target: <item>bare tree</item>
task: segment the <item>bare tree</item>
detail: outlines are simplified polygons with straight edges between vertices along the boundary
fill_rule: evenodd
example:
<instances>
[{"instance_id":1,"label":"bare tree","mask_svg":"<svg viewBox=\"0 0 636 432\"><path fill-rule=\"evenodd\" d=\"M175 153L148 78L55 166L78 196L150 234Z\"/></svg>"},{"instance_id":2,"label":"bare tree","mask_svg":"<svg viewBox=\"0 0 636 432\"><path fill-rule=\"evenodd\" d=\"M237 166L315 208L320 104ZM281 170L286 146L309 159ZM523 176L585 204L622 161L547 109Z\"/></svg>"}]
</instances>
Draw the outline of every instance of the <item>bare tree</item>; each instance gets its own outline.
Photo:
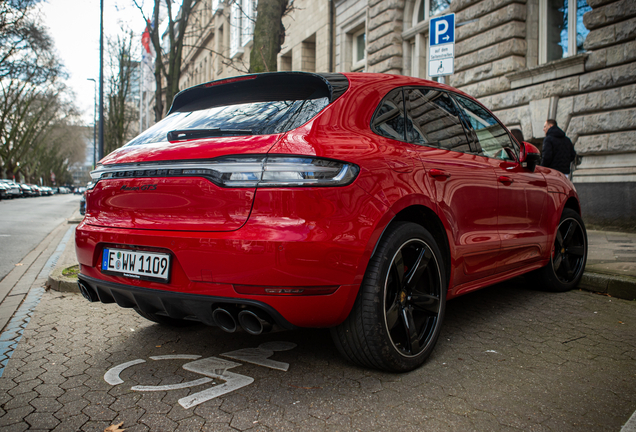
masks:
<instances>
[{"instance_id":1,"label":"bare tree","mask_svg":"<svg viewBox=\"0 0 636 432\"><path fill-rule=\"evenodd\" d=\"M125 32L122 28L122 34L109 42L111 56L110 61L110 69L109 86L107 98L108 103L105 127L104 153L107 154L122 146L133 137L131 125L138 118L137 106L133 102L132 88L133 80L137 79L138 62L133 61L133 44L134 36L132 31Z\"/></svg>"},{"instance_id":2,"label":"bare tree","mask_svg":"<svg viewBox=\"0 0 636 432\"><path fill-rule=\"evenodd\" d=\"M20 175L29 180L43 176L50 178L50 172L43 171L45 164L63 166L61 162L83 156L82 149L74 149L69 154L67 144L74 139L69 137L54 144L50 139L53 130L62 126L77 123L78 116L69 96L70 92L61 80L66 76L60 63L55 56L52 42L45 29L38 24L40 20L34 7L36 0L0 0L0 175L8 177ZM64 177L65 173L61 171L55 174Z\"/></svg>"},{"instance_id":3,"label":"bare tree","mask_svg":"<svg viewBox=\"0 0 636 432\"><path fill-rule=\"evenodd\" d=\"M190 18L192 9L199 0L183 0L176 19L173 17L172 0L154 0L153 20L149 20L145 15L142 8L137 0L132 0L141 12L145 20L156 55L154 72L156 85L155 98L155 120L159 121L164 115L172 100L179 90L179 82L181 74L181 67L184 39L188 22ZM164 35L159 34L160 10L162 5L166 6L168 23L165 36L167 39L168 45L164 53L161 42Z\"/></svg>"}]
</instances>

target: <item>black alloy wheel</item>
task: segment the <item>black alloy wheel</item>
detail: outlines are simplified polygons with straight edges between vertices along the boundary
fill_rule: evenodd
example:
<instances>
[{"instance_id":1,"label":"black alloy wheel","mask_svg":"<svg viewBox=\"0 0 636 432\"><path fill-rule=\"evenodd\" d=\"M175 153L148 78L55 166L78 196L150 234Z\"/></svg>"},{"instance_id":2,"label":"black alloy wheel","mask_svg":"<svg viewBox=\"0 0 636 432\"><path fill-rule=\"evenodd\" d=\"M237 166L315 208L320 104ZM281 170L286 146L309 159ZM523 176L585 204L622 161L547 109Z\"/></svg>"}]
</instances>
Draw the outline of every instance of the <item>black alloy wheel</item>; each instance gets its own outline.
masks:
<instances>
[{"instance_id":1,"label":"black alloy wheel","mask_svg":"<svg viewBox=\"0 0 636 432\"><path fill-rule=\"evenodd\" d=\"M562 292L570 290L577 286L584 272L587 256L588 243L586 230L583 222L579 214L573 210L565 208L557 229L549 263L543 268L536 271L535 275L540 289L557 292Z\"/></svg>"},{"instance_id":2,"label":"black alloy wheel","mask_svg":"<svg viewBox=\"0 0 636 432\"><path fill-rule=\"evenodd\" d=\"M405 372L419 367L431 353L438 339L445 309L447 287L441 252L431 234L420 225L406 222L396 222L387 229L368 265L365 277L350 315L342 324L332 329L332 336L336 345L345 358L359 365L394 372Z\"/></svg>"},{"instance_id":3,"label":"black alloy wheel","mask_svg":"<svg viewBox=\"0 0 636 432\"><path fill-rule=\"evenodd\" d=\"M422 239L411 239L401 246L392 260L385 284L384 293L384 322L391 341L395 349L405 356L411 357L416 356L424 350L430 341L440 317L440 270L431 249Z\"/></svg>"},{"instance_id":4,"label":"black alloy wheel","mask_svg":"<svg viewBox=\"0 0 636 432\"><path fill-rule=\"evenodd\" d=\"M553 249L552 264L554 273L561 283L567 284L572 282L581 274L585 263L587 243L585 234L581 225L575 218L568 218L561 221L557 230L555 242Z\"/></svg>"}]
</instances>

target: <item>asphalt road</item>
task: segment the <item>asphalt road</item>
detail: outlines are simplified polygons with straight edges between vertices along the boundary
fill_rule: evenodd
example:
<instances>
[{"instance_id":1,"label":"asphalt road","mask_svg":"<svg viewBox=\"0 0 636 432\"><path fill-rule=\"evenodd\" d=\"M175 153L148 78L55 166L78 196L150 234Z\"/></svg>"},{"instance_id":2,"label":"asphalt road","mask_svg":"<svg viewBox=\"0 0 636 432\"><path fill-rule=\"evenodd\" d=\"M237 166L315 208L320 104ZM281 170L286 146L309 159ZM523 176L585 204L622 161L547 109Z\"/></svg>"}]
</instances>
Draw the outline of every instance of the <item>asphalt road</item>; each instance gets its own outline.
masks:
<instances>
[{"instance_id":1,"label":"asphalt road","mask_svg":"<svg viewBox=\"0 0 636 432\"><path fill-rule=\"evenodd\" d=\"M62 195L4 200L0 201L0 281L4 278L9 272L57 226L72 215L75 210L79 208L80 195L66 194Z\"/></svg>"}]
</instances>

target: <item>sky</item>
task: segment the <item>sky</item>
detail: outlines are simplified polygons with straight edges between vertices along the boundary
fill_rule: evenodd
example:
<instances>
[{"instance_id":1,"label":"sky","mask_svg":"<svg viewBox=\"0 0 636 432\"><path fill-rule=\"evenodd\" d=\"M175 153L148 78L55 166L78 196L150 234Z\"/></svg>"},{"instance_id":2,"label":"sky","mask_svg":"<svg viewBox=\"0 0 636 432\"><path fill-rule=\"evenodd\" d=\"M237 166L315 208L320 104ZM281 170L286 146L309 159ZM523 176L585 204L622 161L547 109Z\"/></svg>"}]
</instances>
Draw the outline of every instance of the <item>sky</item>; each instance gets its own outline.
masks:
<instances>
[{"instance_id":1,"label":"sky","mask_svg":"<svg viewBox=\"0 0 636 432\"><path fill-rule=\"evenodd\" d=\"M54 41L58 55L70 76L67 82L74 92L76 105L82 114L82 118L87 125L93 125L93 111L95 96L95 85L87 78L94 78L99 89L99 48L100 0L44 0L41 6L44 23ZM133 0L104 0L104 46L106 51L108 35L113 36L121 32L122 24L140 35L144 28L144 21L141 13L134 4ZM152 0L137 0L149 16L152 11ZM104 55L105 77L106 75L107 51ZM103 85L106 89L106 80Z\"/></svg>"}]
</instances>

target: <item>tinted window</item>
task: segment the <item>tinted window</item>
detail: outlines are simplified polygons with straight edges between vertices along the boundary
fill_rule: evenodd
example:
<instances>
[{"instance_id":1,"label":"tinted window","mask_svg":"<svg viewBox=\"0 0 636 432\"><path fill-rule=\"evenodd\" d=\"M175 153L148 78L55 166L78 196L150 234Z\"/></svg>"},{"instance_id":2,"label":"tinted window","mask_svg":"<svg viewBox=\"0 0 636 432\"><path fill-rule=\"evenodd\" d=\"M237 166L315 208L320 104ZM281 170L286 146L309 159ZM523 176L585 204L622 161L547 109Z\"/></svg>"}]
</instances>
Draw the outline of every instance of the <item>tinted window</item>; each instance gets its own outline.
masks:
<instances>
[{"instance_id":1,"label":"tinted window","mask_svg":"<svg viewBox=\"0 0 636 432\"><path fill-rule=\"evenodd\" d=\"M397 140L405 141L404 128L404 111L403 94L401 88L390 92L383 100L375 113L371 123L373 130L380 135Z\"/></svg>"},{"instance_id":2,"label":"tinted window","mask_svg":"<svg viewBox=\"0 0 636 432\"><path fill-rule=\"evenodd\" d=\"M407 112L407 141L417 144L443 148L449 150L464 152L469 152L470 148L462 125L459 116L459 111L451 98L444 92L431 89L420 88L406 90Z\"/></svg>"},{"instance_id":3,"label":"tinted window","mask_svg":"<svg viewBox=\"0 0 636 432\"><path fill-rule=\"evenodd\" d=\"M493 158L512 161L516 160L515 156L516 152L514 144L507 132L487 110L471 100L460 96L456 96L458 103L463 109L464 116L474 131L479 145L477 151L478 154Z\"/></svg>"}]
</instances>

